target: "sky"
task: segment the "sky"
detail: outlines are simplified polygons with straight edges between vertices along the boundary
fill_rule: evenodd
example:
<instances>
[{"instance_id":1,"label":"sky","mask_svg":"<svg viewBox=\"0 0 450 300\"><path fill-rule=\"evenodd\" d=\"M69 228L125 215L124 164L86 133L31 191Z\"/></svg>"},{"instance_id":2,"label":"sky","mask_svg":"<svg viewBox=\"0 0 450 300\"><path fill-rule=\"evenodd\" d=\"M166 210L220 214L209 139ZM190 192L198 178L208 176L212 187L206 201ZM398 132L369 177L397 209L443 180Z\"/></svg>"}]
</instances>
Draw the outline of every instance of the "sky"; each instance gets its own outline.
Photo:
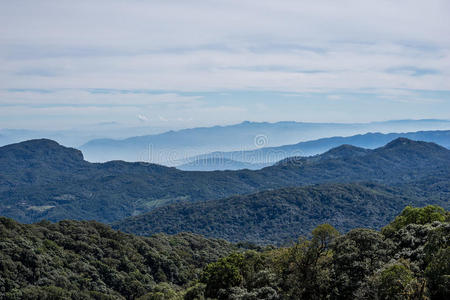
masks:
<instances>
[{"instance_id":1,"label":"sky","mask_svg":"<svg viewBox=\"0 0 450 300\"><path fill-rule=\"evenodd\" d=\"M50 129L83 127L106 122L115 122L124 126L141 126L174 128L230 124L245 121L364 122L398 119L418 119L427 118L450 119L450 1L446 0L339 0L271 0L179 0L53 0L0 0L0 128Z\"/></svg>"}]
</instances>

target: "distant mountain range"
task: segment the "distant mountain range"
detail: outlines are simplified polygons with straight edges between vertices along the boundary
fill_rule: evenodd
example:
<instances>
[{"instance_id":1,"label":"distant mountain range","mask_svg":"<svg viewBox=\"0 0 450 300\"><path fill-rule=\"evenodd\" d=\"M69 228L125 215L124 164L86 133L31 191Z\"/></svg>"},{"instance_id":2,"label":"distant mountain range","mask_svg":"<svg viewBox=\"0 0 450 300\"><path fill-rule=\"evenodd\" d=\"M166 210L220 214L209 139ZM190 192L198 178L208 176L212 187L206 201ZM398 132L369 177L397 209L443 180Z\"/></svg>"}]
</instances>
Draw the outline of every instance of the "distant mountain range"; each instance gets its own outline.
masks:
<instances>
[{"instance_id":1,"label":"distant mountain range","mask_svg":"<svg viewBox=\"0 0 450 300\"><path fill-rule=\"evenodd\" d=\"M84 160L82 153L78 150L64 147L51 140L34 140L0 147L0 211L0 215L10 217L22 222L33 222L43 219L54 221L65 219L93 219L103 222L114 222L127 217L147 212L158 207L177 202L191 202L220 199L238 194L247 194L271 189L325 183L375 182L386 185L397 185L424 180L431 177L442 178L447 177L450 169L450 150L433 143L419 142L403 138L399 138L373 151L351 146L341 146L318 156L287 159L273 166L254 171L250 170L202 172L188 172L149 163L129 163L121 161L113 161L105 163L90 163ZM434 183L429 183L417 192L421 193Z\"/></svg>"},{"instance_id":2,"label":"distant mountain range","mask_svg":"<svg viewBox=\"0 0 450 300\"><path fill-rule=\"evenodd\" d=\"M258 169L275 163L288 157L301 156L310 156L319 154L344 144L373 149L384 145L397 138L402 137L414 140L433 142L450 149L450 130L444 130L442 131L425 131L401 133L390 133L386 134L380 133L370 133L362 134L346 137L334 137L302 142L296 144L277 147L266 147L249 151L214 152L189 158L181 162L177 168L183 170L234 170L246 168L251 169Z\"/></svg>"},{"instance_id":3,"label":"distant mountain range","mask_svg":"<svg viewBox=\"0 0 450 300\"><path fill-rule=\"evenodd\" d=\"M64 145L74 147L78 147L93 139L104 138L125 138L131 136L147 134L154 134L167 131L167 128L143 126L139 127L133 126L135 127L126 126L122 124L114 122L103 122L101 123L86 125L71 129L54 129L50 130L38 129L18 129L0 128L0 146L2 146L27 140L45 138L54 140Z\"/></svg>"},{"instance_id":4,"label":"distant mountain range","mask_svg":"<svg viewBox=\"0 0 450 300\"><path fill-rule=\"evenodd\" d=\"M328 137L339 136L349 136L371 132L387 133L392 132L412 132L420 130L450 130L450 121L446 120L401 120L366 123L320 123L286 122L269 123L265 122L245 122L235 125L185 129L177 131L171 131L160 134L137 136L119 140L113 139L94 139L79 147L83 152L87 160L93 162L103 162L111 160L142 161L173 166L192 162L186 158L216 151L244 151L257 149L265 147L275 147ZM320 153L331 148L323 147L317 150L295 154L307 155ZM267 161L256 161L252 162L241 158L224 157L231 160L253 163L267 163Z\"/></svg>"},{"instance_id":5,"label":"distant mountain range","mask_svg":"<svg viewBox=\"0 0 450 300\"><path fill-rule=\"evenodd\" d=\"M201 158L195 159L190 162L177 166L176 167L177 169L185 171L204 171L227 170L243 170L241 169L257 170L271 165L271 163L251 163L233 160L219 157L211 156L212 157Z\"/></svg>"}]
</instances>

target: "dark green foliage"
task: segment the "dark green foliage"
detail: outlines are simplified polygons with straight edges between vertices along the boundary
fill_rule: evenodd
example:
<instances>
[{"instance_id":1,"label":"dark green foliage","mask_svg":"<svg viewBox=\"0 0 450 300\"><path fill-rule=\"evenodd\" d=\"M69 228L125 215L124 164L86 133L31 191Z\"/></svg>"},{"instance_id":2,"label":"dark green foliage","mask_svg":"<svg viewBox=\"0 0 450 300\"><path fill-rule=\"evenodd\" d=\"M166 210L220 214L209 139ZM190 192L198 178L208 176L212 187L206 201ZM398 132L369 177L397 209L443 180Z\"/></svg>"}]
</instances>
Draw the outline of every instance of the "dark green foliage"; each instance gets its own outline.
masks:
<instances>
[{"instance_id":1,"label":"dark green foliage","mask_svg":"<svg viewBox=\"0 0 450 300\"><path fill-rule=\"evenodd\" d=\"M205 285L204 291L213 297L220 299L378 299L401 299L416 300L449 298L450 258L449 244L450 236L450 224L446 221L441 222L431 220L416 224L410 224L394 233L390 238L377 231L366 229L355 229L340 237L335 229L329 225L322 225L313 230L311 239L302 239L288 247L256 252L234 254L206 267L202 279ZM411 208L406 208L402 215L406 215ZM225 278L234 278L235 280L220 281ZM407 240L417 244L412 247Z\"/></svg>"},{"instance_id":2,"label":"dark green foliage","mask_svg":"<svg viewBox=\"0 0 450 300\"><path fill-rule=\"evenodd\" d=\"M399 228L388 236L370 229L355 229L341 236L330 224L318 225L311 233L309 239L301 238L290 246L277 248L260 248L239 252L237 247L220 240L208 240L192 234L182 234L174 236L158 235L149 238L137 237L112 230L108 226L93 222L64 221L53 224L46 221L31 225L22 225L10 219L0 218L0 299L155 299L160 300L248 299L381 299L448 299L450 295L449 285L450 271L450 225L447 219L438 222L431 218L412 223ZM408 207L400 215L408 215L412 208ZM389 225L394 227L398 218Z\"/></svg>"},{"instance_id":3,"label":"dark green foliage","mask_svg":"<svg viewBox=\"0 0 450 300\"><path fill-rule=\"evenodd\" d=\"M379 294L382 299L403 299L408 295L414 295L417 291L416 287L418 286L415 278L413 272L409 269L407 265L399 263L391 266L382 271L379 277Z\"/></svg>"},{"instance_id":4,"label":"dark green foliage","mask_svg":"<svg viewBox=\"0 0 450 300\"><path fill-rule=\"evenodd\" d=\"M440 248L427 267L425 271L425 275L428 279L430 292L436 299L449 299L447 298L450 294L450 245L445 248ZM449 236L446 237L449 238Z\"/></svg>"},{"instance_id":5,"label":"dark green foliage","mask_svg":"<svg viewBox=\"0 0 450 300\"><path fill-rule=\"evenodd\" d=\"M446 299L446 296L450 295L450 224L448 218L446 223L442 225L435 225L427 237L427 241L424 247L424 253L425 257L424 262L424 267L426 265L425 276L428 280L430 292L436 299ZM447 212L447 218L448 216L448 210Z\"/></svg>"},{"instance_id":6,"label":"dark green foliage","mask_svg":"<svg viewBox=\"0 0 450 300\"><path fill-rule=\"evenodd\" d=\"M387 226L382 229L383 235L390 235L410 224L419 224L421 225L438 221L443 222L446 218L446 214L445 210L441 207L431 205L421 208L419 208L408 206L404 209L400 215L396 217L394 221Z\"/></svg>"},{"instance_id":7,"label":"dark green foliage","mask_svg":"<svg viewBox=\"0 0 450 300\"><path fill-rule=\"evenodd\" d=\"M278 284L279 288L291 299L324 299L329 292L330 286L330 277L331 273L328 269L332 259L330 245L340 234L330 224L323 224L315 228L312 232L312 240L301 239L291 247L283 250L276 254L277 258L275 261L277 266L276 273L281 277Z\"/></svg>"},{"instance_id":8,"label":"dark green foliage","mask_svg":"<svg viewBox=\"0 0 450 300\"><path fill-rule=\"evenodd\" d=\"M376 184L364 184L328 184L304 187L282 189L262 192L255 194L211 201L191 203L180 203L156 209L146 214L124 220L112 226L123 231L140 235L148 235L158 232L173 233L188 231L211 237L223 238L232 241L249 241L260 244L281 244L287 241L296 240L298 236L303 235L307 236L314 227L323 223L329 223L342 232L358 227L366 227L379 229L390 221L408 204L420 205L435 203L448 207L448 198L442 199L433 196L429 193L421 194L416 191L412 193L409 186L393 188ZM450 189L450 181L446 185ZM442 182L441 187L445 186Z\"/></svg>"},{"instance_id":9,"label":"dark green foliage","mask_svg":"<svg viewBox=\"0 0 450 300\"><path fill-rule=\"evenodd\" d=\"M277 291L274 287L276 284L275 274L268 269L273 259L266 253L261 253L253 251L249 251L244 253L235 253L216 262L208 265L204 270L201 280L204 284L204 296L208 298L219 299L277 299Z\"/></svg>"},{"instance_id":10,"label":"dark green foliage","mask_svg":"<svg viewBox=\"0 0 450 300\"><path fill-rule=\"evenodd\" d=\"M152 292L146 294L136 299L141 300L181 300L183 297L180 291L175 291L171 285L167 283L160 283L154 287Z\"/></svg>"},{"instance_id":11,"label":"dark green foliage","mask_svg":"<svg viewBox=\"0 0 450 300\"><path fill-rule=\"evenodd\" d=\"M205 296L210 297L216 298L220 295L220 290L224 289L228 289L235 286L240 286L244 280L243 276L240 271L244 269L244 256L239 253L235 253L229 256L207 266L203 274L202 281L206 283L205 292Z\"/></svg>"},{"instance_id":12,"label":"dark green foliage","mask_svg":"<svg viewBox=\"0 0 450 300\"><path fill-rule=\"evenodd\" d=\"M131 299L139 297L143 299L169 299L167 295L179 297L180 288L197 279L203 266L237 250L236 246L220 240L210 240L188 233L173 236L159 235L148 238L137 237L114 231L105 225L94 222L63 221L54 224L46 222L30 225L23 225L6 218L0 218L0 298L15 299ZM158 298L162 294L167 296Z\"/></svg>"},{"instance_id":13,"label":"dark green foliage","mask_svg":"<svg viewBox=\"0 0 450 300\"><path fill-rule=\"evenodd\" d=\"M50 300L71 299L75 298L82 299L88 299L89 294L87 293L78 294L78 296L76 292L71 292L62 288L53 286L28 286L23 289L17 289L11 292L5 294L5 298L10 299L40 300Z\"/></svg>"},{"instance_id":14,"label":"dark green foliage","mask_svg":"<svg viewBox=\"0 0 450 300\"><path fill-rule=\"evenodd\" d=\"M195 283L195 284L187 289L184 296L184 300L204 300L205 298L205 293L206 285L202 283Z\"/></svg>"},{"instance_id":15,"label":"dark green foliage","mask_svg":"<svg viewBox=\"0 0 450 300\"><path fill-rule=\"evenodd\" d=\"M388 262L392 247L389 242L384 239L383 235L375 231L367 229L354 229L344 236L338 238L333 246L333 283L336 299L348 299L353 297L354 292L361 287L364 279L372 274L378 269Z\"/></svg>"},{"instance_id":16,"label":"dark green foliage","mask_svg":"<svg viewBox=\"0 0 450 300\"><path fill-rule=\"evenodd\" d=\"M66 219L93 219L104 222L114 222L126 217L150 211L155 208L170 203L219 199L237 194L246 194L268 189L324 183L371 181L392 185L397 185L414 181L425 180L431 176L448 178L450 166L450 151L433 143L415 142L405 139L397 139L383 147L373 150L344 146L333 149L321 155L307 158L295 158L283 161L276 165L255 171L248 170L207 172L184 172L176 169L145 163L128 163L120 161L113 161L101 164L95 164L84 161L81 153L77 150L63 147L50 140L36 140L0 147L0 215L10 217L22 222L32 222L44 219L55 221ZM450 191L434 186L436 197L448 196ZM424 184L425 188L420 188L420 193L429 190L428 185Z\"/></svg>"}]
</instances>

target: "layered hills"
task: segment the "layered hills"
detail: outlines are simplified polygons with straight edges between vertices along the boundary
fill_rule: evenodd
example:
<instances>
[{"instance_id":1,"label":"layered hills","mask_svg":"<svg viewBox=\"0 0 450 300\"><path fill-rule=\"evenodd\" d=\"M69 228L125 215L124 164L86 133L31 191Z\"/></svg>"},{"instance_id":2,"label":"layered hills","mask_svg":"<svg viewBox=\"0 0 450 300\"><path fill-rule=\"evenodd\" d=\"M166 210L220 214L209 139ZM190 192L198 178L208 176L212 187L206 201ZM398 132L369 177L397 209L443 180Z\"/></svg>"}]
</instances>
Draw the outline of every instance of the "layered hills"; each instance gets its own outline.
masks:
<instances>
[{"instance_id":1,"label":"layered hills","mask_svg":"<svg viewBox=\"0 0 450 300\"><path fill-rule=\"evenodd\" d=\"M153 164L112 161L105 163L87 163L80 151L62 146L51 140L34 140L0 147L0 215L11 218L0 217L0 298L11 299L139 299L252 299L393 298L401 294L418 298L447 299L449 215L450 181L450 150L433 143L398 138L381 147L369 149L343 144L319 155L289 157L260 170L216 171L211 172L185 171ZM258 247L248 243L238 245L217 239L202 238L194 233L236 241L281 245L285 247ZM429 204L441 205L421 208L406 207L399 216L395 217L405 205L424 206ZM379 228L391 222L379 232L355 227ZM96 221L112 223L116 231ZM128 234L121 231L153 236L143 237ZM243 252L242 245L257 250ZM40 221L34 224L21 224L14 220L28 223Z\"/></svg>"},{"instance_id":2,"label":"layered hills","mask_svg":"<svg viewBox=\"0 0 450 300\"><path fill-rule=\"evenodd\" d=\"M179 164L179 160L214 151L239 151L252 150L263 147L274 147L336 136L352 136L356 134L363 134L369 132L414 132L418 130L448 130L450 126L450 120L396 120L380 122L362 123L315 123L286 121L273 123L263 122L243 122L239 124L223 126L203 127L164 132L165 133L129 137L124 139L115 139L107 138L91 140L80 147L88 161L103 162L111 160L140 161L145 161L173 166ZM335 143L327 148L319 145L315 146L316 150L308 148L314 144L307 144L303 151L289 154L285 157L296 155L310 155L317 154L344 143L349 143L344 141L339 144ZM402 135L397 135L378 143L375 147L381 146ZM234 157L223 157L233 160L256 163L260 161L248 161ZM365 143L356 146L368 147ZM403 136L410 138L415 139L411 136Z\"/></svg>"},{"instance_id":3,"label":"layered hills","mask_svg":"<svg viewBox=\"0 0 450 300\"><path fill-rule=\"evenodd\" d=\"M237 194L247 194L269 189L323 183L340 183L360 181L373 181L389 185L419 180L426 177L447 175L450 168L450 150L432 143L418 142L400 138L374 150L368 150L355 147L342 146L317 156L292 158L281 162L273 166L254 171L249 170L202 172L188 172L153 164L116 161L104 163L90 163L82 159L82 154L77 150L61 146L50 140L34 140L6 146L0 148L0 165L2 169L0 180L0 214L25 222L33 222L43 219L55 221L66 219L93 219L103 222L112 222L131 216L147 212L159 206L177 202L192 202L218 199Z\"/></svg>"},{"instance_id":4,"label":"layered hills","mask_svg":"<svg viewBox=\"0 0 450 300\"><path fill-rule=\"evenodd\" d=\"M202 170L206 168L213 170L221 170L244 167L247 163L249 168L255 168L261 165L270 165L289 157L298 156L310 156L320 154L341 145L350 145L370 149L380 147L388 143L397 138L401 137L419 141L433 142L450 149L450 131L446 130L439 131L425 131L398 133L369 133L350 136L340 136L324 138L296 143L291 145L286 145L275 147L263 147L255 150L222 152L218 151L189 158L179 162L181 164L177 168L184 169L187 165L190 170ZM233 164L227 163L233 160Z\"/></svg>"},{"instance_id":5,"label":"layered hills","mask_svg":"<svg viewBox=\"0 0 450 300\"><path fill-rule=\"evenodd\" d=\"M195 159L187 163L175 167L178 169L185 171L205 171L228 170L241 170L243 169L256 170L272 165L269 163L251 163L239 161L223 158L211 156L212 157Z\"/></svg>"}]
</instances>

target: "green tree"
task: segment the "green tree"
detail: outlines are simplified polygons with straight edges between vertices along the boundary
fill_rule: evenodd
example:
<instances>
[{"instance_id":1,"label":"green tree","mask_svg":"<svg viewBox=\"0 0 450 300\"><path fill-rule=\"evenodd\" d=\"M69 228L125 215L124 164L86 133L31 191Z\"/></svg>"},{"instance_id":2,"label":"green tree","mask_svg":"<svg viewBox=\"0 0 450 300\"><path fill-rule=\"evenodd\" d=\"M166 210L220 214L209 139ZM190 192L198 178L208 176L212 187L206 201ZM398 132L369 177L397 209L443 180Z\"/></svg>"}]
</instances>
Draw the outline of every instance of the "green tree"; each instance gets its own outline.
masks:
<instances>
[{"instance_id":1,"label":"green tree","mask_svg":"<svg viewBox=\"0 0 450 300\"><path fill-rule=\"evenodd\" d=\"M160 283L154 287L153 291L142 296L136 299L139 300L181 300L182 296L174 290L170 284L166 283Z\"/></svg>"},{"instance_id":2,"label":"green tree","mask_svg":"<svg viewBox=\"0 0 450 300\"><path fill-rule=\"evenodd\" d=\"M403 228L410 224L417 224L422 225L434 222L435 221L444 222L447 216L446 211L442 208L438 206L433 205L429 205L423 208L419 208L408 206L404 209L400 215L395 218L393 222L383 228L382 232L384 235L389 237L402 228Z\"/></svg>"},{"instance_id":3,"label":"green tree","mask_svg":"<svg viewBox=\"0 0 450 300\"><path fill-rule=\"evenodd\" d=\"M283 252L278 261L281 265L278 269L282 278L282 287L287 297L298 299L323 299L329 291L330 275L329 267L332 259L332 253L329 247L335 238L339 236L339 232L329 224L323 224L316 227L312 232L312 236L311 240L301 239L287 251Z\"/></svg>"},{"instance_id":4,"label":"green tree","mask_svg":"<svg viewBox=\"0 0 450 300\"><path fill-rule=\"evenodd\" d=\"M205 291L206 285L202 283L198 283L192 286L187 289L184 296L184 300L204 300L205 298L204 293L205 295Z\"/></svg>"},{"instance_id":5,"label":"green tree","mask_svg":"<svg viewBox=\"0 0 450 300\"><path fill-rule=\"evenodd\" d=\"M400 262L388 267L381 272L379 276L379 284L378 293L380 298L387 300L394 299L392 300L415 299L424 299L425 287L425 281L417 279L412 271L411 271L407 262Z\"/></svg>"},{"instance_id":6,"label":"green tree","mask_svg":"<svg viewBox=\"0 0 450 300\"><path fill-rule=\"evenodd\" d=\"M389 242L384 240L384 236L378 232L368 229L354 229L345 235L337 238L331 248L333 251L333 294L336 299L350 299L354 298L354 294L362 285L368 276L371 276L374 272L382 267L390 258L390 253L393 247Z\"/></svg>"},{"instance_id":7,"label":"green tree","mask_svg":"<svg viewBox=\"0 0 450 300\"><path fill-rule=\"evenodd\" d=\"M68 300L72 298L70 292L59 287L53 286L44 286L40 287L36 286L31 286L19 291L15 296L13 292L6 297L9 299L13 299L36 300L63 300L67 299Z\"/></svg>"},{"instance_id":8,"label":"green tree","mask_svg":"<svg viewBox=\"0 0 450 300\"><path fill-rule=\"evenodd\" d=\"M311 244L309 248L309 252L312 257L319 258L320 256L327 255L331 244L339 235L339 233L334 227L329 224L322 224L313 229L312 234Z\"/></svg>"},{"instance_id":9,"label":"green tree","mask_svg":"<svg viewBox=\"0 0 450 300\"><path fill-rule=\"evenodd\" d=\"M431 295L433 296L433 299L450 299L450 247L446 248L440 249L433 259L427 267L425 271L425 274L428 280Z\"/></svg>"},{"instance_id":10,"label":"green tree","mask_svg":"<svg viewBox=\"0 0 450 300\"><path fill-rule=\"evenodd\" d=\"M234 253L229 256L221 259L214 263L207 265L203 273L201 281L206 284L205 291L205 296L215 298L219 297L219 291L223 289L228 289L234 287L241 286L243 282L244 277L241 273L241 269L244 264L244 255L241 253Z\"/></svg>"}]
</instances>

